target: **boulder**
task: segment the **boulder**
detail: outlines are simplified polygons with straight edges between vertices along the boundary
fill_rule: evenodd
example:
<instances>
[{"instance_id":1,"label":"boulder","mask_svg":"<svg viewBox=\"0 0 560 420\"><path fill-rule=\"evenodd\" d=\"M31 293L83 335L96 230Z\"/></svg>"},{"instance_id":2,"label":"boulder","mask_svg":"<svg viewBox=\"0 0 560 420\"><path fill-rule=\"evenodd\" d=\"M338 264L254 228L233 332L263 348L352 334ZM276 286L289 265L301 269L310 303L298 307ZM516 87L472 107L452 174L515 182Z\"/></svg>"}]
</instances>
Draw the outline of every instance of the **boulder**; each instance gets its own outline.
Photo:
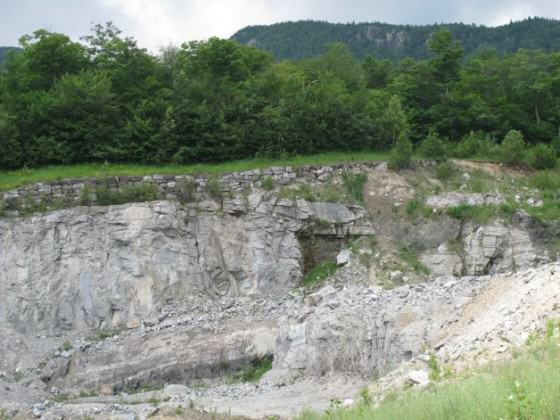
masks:
<instances>
[{"instance_id":1,"label":"boulder","mask_svg":"<svg viewBox=\"0 0 560 420\"><path fill-rule=\"evenodd\" d=\"M425 388L431 383L428 372L421 370L415 370L409 372L406 376L405 381L408 385L413 386L417 386L421 388Z\"/></svg>"},{"instance_id":2,"label":"boulder","mask_svg":"<svg viewBox=\"0 0 560 420\"><path fill-rule=\"evenodd\" d=\"M349 265L350 263L351 255L351 251L347 249L343 249L337 256L337 264L339 267Z\"/></svg>"}]
</instances>

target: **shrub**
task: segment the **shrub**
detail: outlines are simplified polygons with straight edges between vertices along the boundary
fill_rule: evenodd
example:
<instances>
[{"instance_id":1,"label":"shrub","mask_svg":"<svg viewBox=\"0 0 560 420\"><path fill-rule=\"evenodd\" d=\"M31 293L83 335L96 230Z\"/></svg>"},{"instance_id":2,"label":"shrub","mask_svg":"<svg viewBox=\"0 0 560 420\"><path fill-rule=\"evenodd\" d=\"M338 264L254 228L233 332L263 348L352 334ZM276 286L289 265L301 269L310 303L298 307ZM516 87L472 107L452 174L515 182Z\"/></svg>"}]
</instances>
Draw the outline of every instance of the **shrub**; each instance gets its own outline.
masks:
<instances>
[{"instance_id":1,"label":"shrub","mask_svg":"<svg viewBox=\"0 0 560 420\"><path fill-rule=\"evenodd\" d=\"M452 152L453 156L460 158L471 158L477 156L487 157L492 154L492 151L495 146L494 142L485 134L477 132L471 132L461 140L454 148Z\"/></svg>"},{"instance_id":2,"label":"shrub","mask_svg":"<svg viewBox=\"0 0 560 420\"><path fill-rule=\"evenodd\" d=\"M399 250L399 257L411 267L414 271L418 273L422 273L427 275L430 274L430 270L419 260L417 253L415 249L410 247L404 247Z\"/></svg>"},{"instance_id":3,"label":"shrub","mask_svg":"<svg viewBox=\"0 0 560 420\"><path fill-rule=\"evenodd\" d=\"M426 158L435 160L439 162L446 160L447 156L446 144L441 138L436 131L431 130L426 138L422 142L420 146L420 152L422 156Z\"/></svg>"},{"instance_id":4,"label":"shrub","mask_svg":"<svg viewBox=\"0 0 560 420\"><path fill-rule=\"evenodd\" d=\"M335 273L337 269L337 265L336 261L326 261L319 264L310 270L305 276L302 283L306 286L312 286L317 284Z\"/></svg>"},{"instance_id":5,"label":"shrub","mask_svg":"<svg viewBox=\"0 0 560 420\"><path fill-rule=\"evenodd\" d=\"M264 374L272 369L273 361L273 356L265 356L264 358L256 359L252 361L250 366L237 373L233 374L231 379L233 383L246 382L256 382L260 380Z\"/></svg>"},{"instance_id":6,"label":"shrub","mask_svg":"<svg viewBox=\"0 0 560 420\"><path fill-rule=\"evenodd\" d=\"M473 221L476 223L483 224L495 217L501 217L505 219L511 219L518 207L515 203L506 203L499 205L488 205L474 206L466 204L461 204L457 206L449 207L447 210L447 214L451 217L463 221Z\"/></svg>"},{"instance_id":7,"label":"shrub","mask_svg":"<svg viewBox=\"0 0 560 420\"><path fill-rule=\"evenodd\" d=\"M274 180L270 176L264 178L261 183L262 184L262 188L267 191L270 191L274 189Z\"/></svg>"},{"instance_id":8,"label":"shrub","mask_svg":"<svg viewBox=\"0 0 560 420\"><path fill-rule=\"evenodd\" d=\"M458 204L460 205L449 207L447 210L447 214L451 217L463 221L475 220L479 222L485 222L489 220L495 214L495 209L491 206L474 206L466 204Z\"/></svg>"},{"instance_id":9,"label":"shrub","mask_svg":"<svg viewBox=\"0 0 560 420\"><path fill-rule=\"evenodd\" d=\"M441 368L440 368L438 360L435 354L436 353L431 353L429 359L428 363L429 373L429 378L434 381L436 381L440 379L441 375Z\"/></svg>"},{"instance_id":10,"label":"shrub","mask_svg":"<svg viewBox=\"0 0 560 420\"><path fill-rule=\"evenodd\" d=\"M82 188L82 189L80 193L80 204L83 206L89 206L93 204L95 196L90 186L86 185Z\"/></svg>"},{"instance_id":11,"label":"shrub","mask_svg":"<svg viewBox=\"0 0 560 420\"><path fill-rule=\"evenodd\" d=\"M411 216L411 217L416 215L417 210L419 209L421 205L418 201L413 199L408 202L405 209L407 214L407 215Z\"/></svg>"},{"instance_id":12,"label":"shrub","mask_svg":"<svg viewBox=\"0 0 560 420\"><path fill-rule=\"evenodd\" d=\"M116 191L112 191L107 187L99 188L96 192L97 200L97 204L102 205L114 205L138 202L144 202L157 200L159 196L159 190L154 184L145 184L140 186L128 187Z\"/></svg>"},{"instance_id":13,"label":"shrub","mask_svg":"<svg viewBox=\"0 0 560 420\"><path fill-rule=\"evenodd\" d=\"M73 347L71 343L67 340L61 345L60 350L65 351L69 351L73 349Z\"/></svg>"},{"instance_id":14,"label":"shrub","mask_svg":"<svg viewBox=\"0 0 560 420\"><path fill-rule=\"evenodd\" d=\"M456 170L453 164L449 162L442 162L436 166L436 177L441 181L446 181L450 179L454 174Z\"/></svg>"},{"instance_id":15,"label":"shrub","mask_svg":"<svg viewBox=\"0 0 560 420\"><path fill-rule=\"evenodd\" d=\"M346 174L343 178L344 185L348 195L359 203L363 203L364 200L363 195L363 189L365 184L367 180L367 174Z\"/></svg>"},{"instance_id":16,"label":"shrub","mask_svg":"<svg viewBox=\"0 0 560 420\"><path fill-rule=\"evenodd\" d=\"M412 144L408 138L404 137L399 137L394 147L391 151L389 157L389 166L393 169L403 169L409 167L413 154L413 148Z\"/></svg>"},{"instance_id":17,"label":"shrub","mask_svg":"<svg viewBox=\"0 0 560 420\"><path fill-rule=\"evenodd\" d=\"M184 179L186 180L181 180L177 182L176 189L176 193L178 201L182 203L187 203L195 201L196 195L196 181L189 179Z\"/></svg>"},{"instance_id":18,"label":"shrub","mask_svg":"<svg viewBox=\"0 0 560 420\"><path fill-rule=\"evenodd\" d=\"M307 201L312 202L317 201L317 198L312 188L307 184L303 184L295 188L286 188L282 189L280 193L280 197L285 198L291 199L293 200L301 198Z\"/></svg>"},{"instance_id":19,"label":"shrub","mask_svg":"<svg viewBox=\"0 0 560 420\"><path fill-rule=\"evenodd\" d=\"M222 184L218 176L214 175L208 176L207 182L206 189L211 198L217 201L221 201L223 198Z\"/></svg>"},{"instance_id":20,"label":"shrub","mask_svg":"<svg viewBox=\"0 0 560 420\"><path fill-rule=\"evenodd\" d=\"M529 163L532 168L540 170L547 169L551 169L555 167L557 162L557 156L556 149L551 145L542 144L538 144L530 150L529 155Z\"/></svg>"},{"instance_id":21,"label":"shrub","mask_svg":"<svg viewBox=\"0 0 560 420\"><path fill-rule=\"evenodd\" d=\"M535 174L529 181L529 185L542 191L555 191L560 189L560 178L553 173L548 171L544 171Z\"/></svg>"},{"instance_id":22,"label":"shrub","mask_svg":"<svg viewBox=\"0 0 560 420\"><path fill-rule=\"evenodd\" d=\"M427 206L420 200L414 199L408 201L405 207L406 212L409 217L414 218L419 215L425 217L433 217L436 213L431 208Z\"/></svg>"},{"instance_id":23,"label":"shrub","mask_svg":"<svg viewBox=\"0 0 560 420\"><path fill-rule=\"evenodd\" d=\"M101 342L107 339L115 336L119 334L120 333L116 330L107 329L105 330L98 330L92 331L90 335L88 336L88 340L95 342Z\"/></svg>"},{"instance_id":24,"label":"shrub","mask_svg":"<svg viewBox=\"0 0 560 420\"><path fill-rule=\"evenodd\" d=\"M560 156L560 134L559 136L555 136L551 143L551 144L554 149L557 156Z\"/></svg>"},{"instance_id":25,"label":"shrub","mask_svg":"<svg viewBox=\"0 0 560 420\"><path fill-rule=\"evenodd\" d=\"M525 153L526 149L526 145L523 136L521 132L516 130L510 130L506 135L500 147L501 161L508 165L513 165L520 164L523 160Z\"/></svg>"}]
</instances>

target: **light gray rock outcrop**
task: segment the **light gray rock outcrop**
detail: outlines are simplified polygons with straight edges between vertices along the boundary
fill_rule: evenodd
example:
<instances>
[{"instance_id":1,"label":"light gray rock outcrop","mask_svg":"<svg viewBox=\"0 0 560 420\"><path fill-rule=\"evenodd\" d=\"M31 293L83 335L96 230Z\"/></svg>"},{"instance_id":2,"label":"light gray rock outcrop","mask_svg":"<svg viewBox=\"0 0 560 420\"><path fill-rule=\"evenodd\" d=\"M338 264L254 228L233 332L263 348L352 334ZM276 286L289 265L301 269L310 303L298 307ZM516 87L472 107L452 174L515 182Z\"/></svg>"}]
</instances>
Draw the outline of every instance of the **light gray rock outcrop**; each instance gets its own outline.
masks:
<instances>
[{"instance_id":1,"label":"light gray rock outcrop","mask_svg":"<svg viewBox=\"0 0 560 420\"><path fill-rule=\"evenodd\" d=\"M388 291L377 288L365 288L357 286L348 286L335 295L329 294L316 307L301 308L281 323L275 356L275 368L300 371L307 375L321 376L333 372L350 372L370 377L382 375L401 362L409 360L423 349L438 332L440 326L449 325L461 315L456 306L470 301L487 282L487 278L470 279L459 282L443 278L433 283L408 286Z\"/></svg>"},{"instance_id":2,"label":"light gray rock outcrop","mask_svg":"<svg viewBox=\"0 0 560 420\"><path fill-rule=\"evenodd\" d=\"M453 192L449 192L430 196L426 199L426 206L436 209L444 209L461 205L477 206L488 205L498 205L503 204L507 201L504 196L500 194L467 193Z\"/></svg>"},{"instance_id":3,"label":"light gray rock outcrop","mask_svg":"<svg viewBox=\"0 0 560 420\"><path fill-rule=\"evenodd\" d=\"M549 257L547 250L533 239L529 227L523 224L511 224L507 225L499 221L480 226L473 223L465 224L458 235L450 241L443 243L435 249L427 249L421 256L422 262L430 269L432 274L436 276L447 275L479 275L501 273L527 269L548 261Z\"/></svg>"},{"instance_id":4,"label":"light gray rock outcrop","mask_svg":"<svg viewBox=\"0 0 560 420\"><path fill-rule=\"evenodd\" d=\"M299 283L302 273L302 254L297 236L300 231L310 231L317 235L368 235L374 232L364 209L356 206L276 199L261 192L247 196L233 197L222 202L206 201L186 207L174 202L154 202L99 208L76 208L23 219L0 220L0 325L6 325L20 332L74 330L125 327L130 320L151 320L166 303L181 301L188 297L202 295L210 298L223 296L280 295Z\"/></svg>"},{"instance_id":5,"label":"light gray rock outcrop","mask_svg":"<svg viewBox=\"0 0 560 420\"><path fill-rule=\"evenodd\" d=\"M504 353L504 349L522 345L532 331L543 330L547 319L556 319L559 313L560 265L555 263L517 273L486 276L457 278L450 276L438 278L434 282L401 287L390 291L349 285L336 293L323 293L326 297L312 306L303 307L292 313L280 324L275 355L274 367L281 372L297 371L304 375L321 376L335 372L353 373L371 377L382 376L397 366L433 351L441 362L450 361L467 364L473 361L491 360Z\"/></svg>"}]
</instances>

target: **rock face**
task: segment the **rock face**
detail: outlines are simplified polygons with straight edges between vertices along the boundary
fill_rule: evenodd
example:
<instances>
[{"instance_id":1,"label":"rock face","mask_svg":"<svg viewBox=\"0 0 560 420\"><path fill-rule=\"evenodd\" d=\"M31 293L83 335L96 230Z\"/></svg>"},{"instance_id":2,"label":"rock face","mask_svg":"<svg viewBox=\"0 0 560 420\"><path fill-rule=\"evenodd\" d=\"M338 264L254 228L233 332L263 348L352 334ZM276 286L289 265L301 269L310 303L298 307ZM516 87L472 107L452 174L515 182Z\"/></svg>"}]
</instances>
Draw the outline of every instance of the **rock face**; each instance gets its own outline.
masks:
<instances>
[{"instance_id":1,"label":"rock face","mask_svg":"<svg viewBox=\"0 0 560 420\"><path fill-rule=\"evenodd\" d=\"M502 195L496 194L470 193L449 192L447 193L431 196L426 199L426 205L435 209L445 209L445 208L463 205L473 206L492 205L498 205L506 203L506 199Z\"/></svg>"},{"instance_id":2,"label":"rock face","mask_svg":"<svg viewBox=\"0 0 560 420\"><path fill-rule=\"evenodd\" d=\"M436 250L432 249L425 251L421 258L422 262L430 269L433 275L482 275L516 271L534 267L541 263L548 261L548 252L531 237L531 230L522 224L506 225L498 220L489 224L480 226L472 223L467 223L456 236L438 246Z\"/></svg>"},{"instance_id":3,"label":"rock face","mask_svg":"<svg viewBox=\"0 0 560 420\"><path fill-rule=\"evenodd\" d=\"M108 343L95 349L77 354L74 358L65 378L55 383L68 390L79 389L97 392L104 386L117 391L125 389L135 389L146 384L161 387L167 383L180 383L199 378L208 378L225 374L238 366L273 353L276 335L276 326L267 323L256 326L248 325L228 333L210 333L194 335L177 331L160 332L146 337L134 335L116 343Z\"/></svg>"},{"instance_id":4,"label":"rock face","mask_svg":"<svg viewBox=\"0 0 560 420\"><path fill-rule=\"evenodd\" d=\"M369 377L383 375L398 365L423 354L426 349L435 349L440 361L460 361L467 364L469 360L491 360L508 348L522 345L531 331L544 328L545 319L554 319L559 315L560 265L555 263L515 274L460 278L442 277L431 283L407 286L389 291L351 286L334 293L330 290L322 294L322 300L301 308L291 314L281 323L275 355L275 368L281 371L297 371L304 374L321 376L333 372L352 372Z\"/></svg>"},{"instance_id":5,"label":"rock face","mask_svg":"<svg viewBox=\"0 0 560 420\"><path fill-rule=\"evenodd\" d=\"M318 306L302 308L281 324L275 357L275 365L278 369L299 370L306 374L319 376L338 371L351 372L369 377L383 374L396 365L420 353L422 349L438 331L432 326L449 324L459 316L456 306L469 301L486 283L487 279L474 279L457 283L444 278L430 284L407 286L391 291L384 291L379 288L348 287L336 294L328 294L329 298L323 298Z\"/></svg>"},{"instance_id":6,"label":"rock face","mask_svg":"<svg viewBox=\"0 0 560 420\"><path fill-rule=\"evenodd\" d=\"M166 387L170 408L188 405L191 398L201 398L202 405L227 411L234 404L238 414L295 416L303 406L326 408L332 399L342 397L339 383L331 382L327 393L321 382L337 376L351 379L344 397L353 397L368 379L385 375L388 383L428 386L426 351L433 352L443 364L501 355L509 348L520 344L548 318L558 317L559 264L542 265L552 258L544 245L557 239L535 223L528 214L518 210L509 221L496 218L483 224L461 221L436 210L435 217L409 215L404 206L417 196L411 174L390 172L385 165L352 167L280 168L225 175L217 179L198 177L160 177L116 179L114 190L152 183L169 200L107 207L74 207L28 218L0 219L0 412L23 409L23 419L35 415L73 418L119 415L145 417L156 412L135 395L114 394L150 387ZM6 193L16 210L24 194L66 199L75 206L86 183L68 181L58 184L32 186ZM301 196L347 201L345 176L368 172L362 193L364 206L285 198ZM273 368L259 384L228 384L226 378L273 356ZM326 260L338 264L337 271L312 290L297 287L305 271ZM437 195L429 204L439 209L458 204L499 204L482 195ZM78 396L82 392L97 394L101 406L52 403L54 395ZM176 201L181 181L193 188L189 200ZM261 188L265 176L272 180L272 191ZM312 194L300 194L297 184L306 184ZM207 390L194 389L199 380L212 386ZM128 406L120 406L122 396L133 398ZM426 276L419 260L432 271ZM371 284L396 287L389 291ZM430 173L430 166L421 166L418 170Z\"/></svg>"},{"instance_id":7,"label":"rock face","mask_svg":"<svg viewBox=\"0 0 560 420\"><path fill-rule=\"evenodd\" d=\"M278 200L260 193L243 199L239 197L224 201L221 208L217 202L204 202L188 207L172 202L158 202L99 208L77 208L29 218L0 222L0 325L7 325L20 332L70 330L85 330L123 327L131 320L150 320L164 304L196 295L215 296L238 296L254 294L282 294L297 284L302 274L302 257L297 235L302 230L316 230L318 235L372 234L373 230L363 209L339 204L309 203L304 201Z\"/></svg>"}]
</instances>

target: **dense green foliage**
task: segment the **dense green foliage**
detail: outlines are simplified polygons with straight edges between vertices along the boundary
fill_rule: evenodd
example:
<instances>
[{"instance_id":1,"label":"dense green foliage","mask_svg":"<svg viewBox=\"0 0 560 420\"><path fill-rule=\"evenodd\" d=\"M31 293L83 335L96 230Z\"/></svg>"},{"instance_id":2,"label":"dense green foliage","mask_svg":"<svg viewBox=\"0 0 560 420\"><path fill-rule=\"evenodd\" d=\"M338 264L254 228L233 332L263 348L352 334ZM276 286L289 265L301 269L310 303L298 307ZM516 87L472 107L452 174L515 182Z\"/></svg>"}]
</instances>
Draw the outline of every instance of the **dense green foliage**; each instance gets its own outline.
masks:
<instances>
[{"instance_id":1,"label":"dense green foliage","mask_svg":"<svg viewBox=\"0 0 560 420\"><path fill-rule=\"evenodd\" d=\"M403 391L390 394L378 405L374 405L367 391L363 391L359 403L350 408L340 408L340 403L335 401L325 415L308 411L299 416L299 420L392 420L411 419L426 420L517 419L556 419L560 410L560 400L558 396L560 389L560 364L556 363L560 355L560 348L558 344L556 324L552 322L546 325L553 330L547 333L547 338L535 340L512 361L491 365L479 371L457 378L449 371L452 380L443 384L435 384L425 391Z\"/></svg>"},{"instance_id":2,"label":"dense green foliage","mask_svg":"<svg viewBox=\"0 0 560 420\"><path fill-rule=\"evenodd\" d=\"M1 64L7 60L10 54L14 52L16 53L21 50L20 49L16 47L0 47L0 64Z\"/></svg>"},{"instance_id":3,"label":"dense green foliage","mask_svg":"<svg viewBox=\"0 0 560 420\"><path fill-rule=\"evenodd\" d=\"M531 18L495 28L468 24L398 25L377 22L371 23L358 23L338 24L316 21L308 21L288 22L265 26L250 26L239 31L231 38L241 43L256 46L272 53L279 59L304 59L318 56L326 51L328 44L335 42L346 43L353 55L358 58L364 58L369 55L396 61L406 58L425 59L432 57L426 46L432 34L444 28L449 29L454 37L460 41L469 56L487 48L495 49L500 54L513 53L520 49L538 49L548 52L560 51L560 21L542 18Z\"/></svg>"},{"instance_id":4,"label":"dense green foliage","mask_svg":"<svg viewBox=\"0 0 560 420\"><path fill-rule=\"evenodd\" d=\"M396 65L370 56L362 62L355 60L345 44L332 44L322 56L294 63L276 63L270 54L232 41L213 38L205 42L189 42L178 48L167 48L157 57L138 47L135 40L123 36L112 24L94 26L92 34L77 42L62 34L41 30L21 38L21 52L11 55L0 71L0 169L18 169L23 167L95 163L187 164L332 152L385 151L395 147L392 162L397 169L409 165L414 144L422 143L421 152L432 157L490 155L511 163L530 160L535 167L551 167L542 161L543 147L510 161L497 145L512 129L521 134L528 146L543 142L559 149L560 103L560 54L525 50L502 57L487 49L465 61L463 48L446 29L429 37L430 59L421 61L405 60Z\"/></svg>"}]
</instances>

